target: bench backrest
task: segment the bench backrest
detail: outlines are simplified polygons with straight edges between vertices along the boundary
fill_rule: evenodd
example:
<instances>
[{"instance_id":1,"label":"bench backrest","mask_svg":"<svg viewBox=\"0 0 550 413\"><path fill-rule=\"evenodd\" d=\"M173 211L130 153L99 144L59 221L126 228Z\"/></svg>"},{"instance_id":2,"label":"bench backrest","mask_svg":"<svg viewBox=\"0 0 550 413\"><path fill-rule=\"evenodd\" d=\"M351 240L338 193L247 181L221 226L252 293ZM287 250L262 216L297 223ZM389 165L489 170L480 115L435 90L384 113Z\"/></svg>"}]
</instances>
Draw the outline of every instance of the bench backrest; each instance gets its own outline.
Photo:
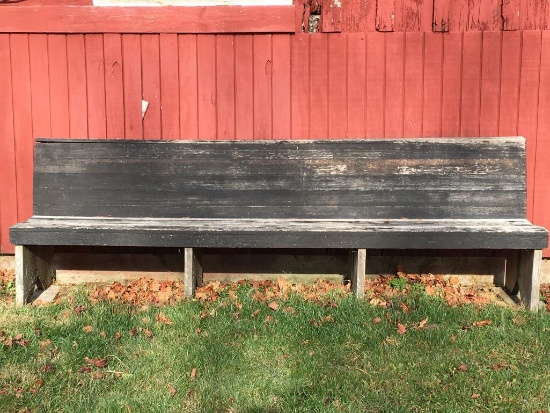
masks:
<instances>
[{"instance_id":1,"label":"bench backrest","mask_svg":"<svg viewBox=\"0 0 550 413\"><path fill-rule=\"evenodd\" d=\"M170 141L78 140L38 140L35 148L34 215L58 216L244 218L304 218L308 219L399 218L526 218L525 142L523 138L427 139L317 141Z\"/></svg>"}]
</instances>

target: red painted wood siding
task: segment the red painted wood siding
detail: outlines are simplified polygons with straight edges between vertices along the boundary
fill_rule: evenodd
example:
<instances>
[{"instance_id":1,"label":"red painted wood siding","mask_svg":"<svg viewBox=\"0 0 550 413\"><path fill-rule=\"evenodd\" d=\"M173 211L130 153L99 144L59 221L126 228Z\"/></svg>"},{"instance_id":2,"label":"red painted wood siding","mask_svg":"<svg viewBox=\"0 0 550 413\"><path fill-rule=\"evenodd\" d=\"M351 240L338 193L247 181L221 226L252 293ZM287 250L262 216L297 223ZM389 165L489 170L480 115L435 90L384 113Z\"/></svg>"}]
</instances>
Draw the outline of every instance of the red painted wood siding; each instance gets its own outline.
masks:
<instances>
[{"instance_id":1,"label":"red painted wood siding","mask_svg":"<svg viewBox=\"0 0 550 413\"><path fill-rule=\"evenodd\" d=\"M2 252L12 252L8 234L9 226L31 215L32 161L33 140L38 137L204 139L280 139L508 135L524 134L528 143L528 217L536 223L550 228L550 168L546 159L550 150L550 35L546 30L494 32L428 33L268 34L0 34L0 155L0 247ZM150 102L142 120L141 100Z\"/></svg>"}]
</instances>

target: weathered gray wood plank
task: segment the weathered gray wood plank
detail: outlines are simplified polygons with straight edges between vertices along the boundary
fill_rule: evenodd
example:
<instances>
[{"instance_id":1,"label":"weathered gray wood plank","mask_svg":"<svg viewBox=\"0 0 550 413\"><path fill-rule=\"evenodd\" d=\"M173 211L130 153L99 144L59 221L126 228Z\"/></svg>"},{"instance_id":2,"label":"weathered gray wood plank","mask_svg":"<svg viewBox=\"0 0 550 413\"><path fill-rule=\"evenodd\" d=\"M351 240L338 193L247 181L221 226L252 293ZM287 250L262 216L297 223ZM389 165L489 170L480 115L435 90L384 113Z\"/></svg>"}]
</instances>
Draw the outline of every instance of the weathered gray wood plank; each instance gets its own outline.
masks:
<instances>
[{"instance_id":1,"label":"weathered gray wood plank","mask_svg":"<svg viewBox=\"0 0 550 413\"><path fill-rule=\"evenodd\" d=\"M352 261L351 276L351 285L352 291L356 296L358 298L363 298L364 296L365 283L366 261L366 249L351 250Z\"/></svg>"}]
</instances>

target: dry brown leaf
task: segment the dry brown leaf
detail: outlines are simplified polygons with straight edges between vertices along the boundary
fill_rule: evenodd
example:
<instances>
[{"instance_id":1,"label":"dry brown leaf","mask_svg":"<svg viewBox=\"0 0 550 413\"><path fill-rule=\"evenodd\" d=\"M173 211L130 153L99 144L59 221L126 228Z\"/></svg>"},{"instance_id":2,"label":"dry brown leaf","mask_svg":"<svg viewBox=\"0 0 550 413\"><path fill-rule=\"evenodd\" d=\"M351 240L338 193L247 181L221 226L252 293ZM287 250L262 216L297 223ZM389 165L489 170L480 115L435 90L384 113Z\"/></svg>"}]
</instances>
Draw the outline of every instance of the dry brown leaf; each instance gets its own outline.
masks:
<instances>
[{"instance_id":1,"label":"dry brown leaf","mask_svg":"<svg viewBox=\"0 0 550 413\"><path fill-rule=\"evenodd\" d=\"M275 311L277 311L279 308L279 304L277 302L273 301L268 304L268 306L269 308Z\"/></svg>"},{"instance_id":2,"label":"dry brown leaf","mask_svg":"<svg viewBox=\"0 0 550 413\"><path fill-rule=\"evenodd\" d=\"M476 393L473 393L471 397L472 399L476 399L480 397L480 394Z\"/></svg>"},{"instance_id":3,"label":"dry brown leaf","mask_svg":"<svg viewBox=\"0 0 550 413\"><path fill-rule=\"evenodd\" d=\"M492 320L483 320L481 321L477 321L473 323L473 326L476 327L481 327L486 326L492 324Z\"/></svg>"},{"instance_id":4,"label":"dry brown leaf","mask_svg":"<svg viewBox=\"0 0 550 413\"><path fill-rule=\"evenodd\" d=\"M171 384L169 384L169 390L172 397L176 395L177 391L173 385Z\"/></svg>"},{"instance_id":5,"label":"dry brown leaf","mask_svg":"<svg viewBox=\"0 0 550 413\"><path fill-rule=\"evenodd\" d=\"M399 305L404 313L409 313L410 311L410 307L401 301L400 300Z\"/></svg>"},{"instance_id":6,"label":"dry brown leaf","mask_svg":"<svg viewBox=\"0 0 550 413\"><path fill-rule=\"evenodd\" d=\"M402 335L404 335L405 334L407 330L406 326L400 323L398 323L397 326L397 332Z\"/></svg>"},{"instance_id":7,"label":"dry brown leaf","mask_svg":"<svg viewBox=\"0 0 550 413\"><path fill-rule=\"evenodd\" d=\"M428 321L428 317L427 317L421 321L418 325L417 329L423 329L426 325Z\"/></svg>"},{"instance_id":8,"label":"dry brown leaf","mask_svg":"<svg viewBox=\"0 0 550 413\"><path fill-rule=\"evenodd\" d=\"M193 382L195 380L197 372L197 368L193 368L191 371L190 378L190 382Z\"/></svg>"},{"instance_id":9,"label":"dry brown leaf","mask_svg":"<svg viewBox=\"0 0 550 413\"><path fill-rule=\"evenodd\" d=\"M94 327L90 325L86 325L88 326L83 327L83 331L87 333L91 333L94 329Z\"/></svg>"},{"instance_id":10,"label":"dry brown leaf","mask_svg":"<svg viewBox=\"0 0 550 413\"><path fill-rule=\"evenodd\" d=\"M151 339L153 338L153 334L150 330L146 328L144 331L144 335L148 338Z\"/></svg>"},{"instance_id":11,"label":"dry brown leaf","mask_svg":"<svg viewBox=\"0 0 550 413\"><path fill-rule=\"evenodd\" d=\"M383 320L379 317L376 317L372 320L374 324L377 324L381 322Z\"/></svg>"},{"instance_id":12,"label":"dry brown leaf","mask_svg":"<svg viewBox=\"0 0 550 413\"><path fill-rule=\"evenodd\" d=\"M466 372L468 370L468 366L466 364L462 364L459 366L459 370L463 371L461 372Z\"/></svg>"},{"instance_id":13,"label":"dry brown leaf","mask_svg":"<svg viewBox=\"0 0 550 413\"><path fill-rule=\"evenodd\" d=\"M451 276L449 279L449 284L452 286L458 285L459 281L459 278L455 276Z\"/></svg>"}]
</instances>

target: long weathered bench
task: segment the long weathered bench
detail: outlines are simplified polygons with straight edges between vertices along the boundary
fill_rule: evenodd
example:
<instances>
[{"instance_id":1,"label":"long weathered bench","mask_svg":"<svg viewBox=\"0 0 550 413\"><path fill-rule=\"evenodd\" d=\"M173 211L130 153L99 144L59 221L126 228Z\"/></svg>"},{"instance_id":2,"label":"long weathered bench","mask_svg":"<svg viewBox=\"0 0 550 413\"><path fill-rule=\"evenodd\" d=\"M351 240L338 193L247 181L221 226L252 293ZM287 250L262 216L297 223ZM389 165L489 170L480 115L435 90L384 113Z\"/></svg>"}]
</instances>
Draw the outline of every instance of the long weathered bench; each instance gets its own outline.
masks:
<instances>
[{"instance_id":1,"label":"long weathered bench","mask_svg":"<svg viewBox=\"0 0 550 413\"><path fill-rule=\"evenodd\" d=\"M11 242L16 245L17 302L23 305L37 287L41 289L48 287L55 276L51 261L55 246L131 246L184 248L185 294L192 295L202 276L201 263L196 252L203 248L338 248L352 251L350 262L352 289L359 296L363 295L366 249L414 249L505 250L507 261L506 287L513 293L519 292L526 306L531 309L537 308L541 252L548 244L548 232L526 220L525 142L523 138L480 138L476 139L448 139L312 141L151 141L97 140L38 140L35 147L34 194L34 214L32 218L11 228Z\"/></svg>"}]
</instances>

